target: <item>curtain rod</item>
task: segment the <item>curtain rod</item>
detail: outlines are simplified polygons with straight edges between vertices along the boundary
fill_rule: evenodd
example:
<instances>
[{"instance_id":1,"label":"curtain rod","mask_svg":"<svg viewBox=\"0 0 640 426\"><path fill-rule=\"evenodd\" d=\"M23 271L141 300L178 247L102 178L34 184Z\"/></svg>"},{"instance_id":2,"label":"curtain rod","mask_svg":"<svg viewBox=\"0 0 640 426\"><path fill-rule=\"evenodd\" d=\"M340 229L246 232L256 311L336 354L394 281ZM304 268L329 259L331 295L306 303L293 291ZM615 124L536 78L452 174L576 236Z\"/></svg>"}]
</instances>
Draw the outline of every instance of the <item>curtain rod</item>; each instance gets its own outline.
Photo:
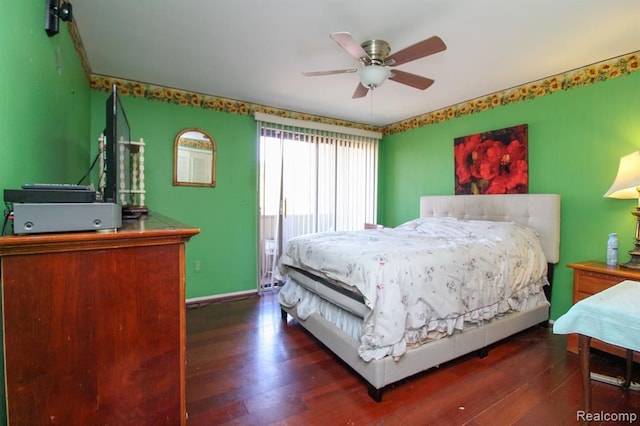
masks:
<instances>
[{"instance_id":1,"label":"curtain rod","mask_svg":"<svg viewBox=\"0 0 640 426\"><path fill-rule=\"evenodd\" d=\"M266 114L259 112L255 112L254 116L256 120L261 121L288 126L305 128L339 133L357 136L370 137L370 138L381 139L383 133L373 131L329 124L289 118Z\"/></svg>"}]
</instances>

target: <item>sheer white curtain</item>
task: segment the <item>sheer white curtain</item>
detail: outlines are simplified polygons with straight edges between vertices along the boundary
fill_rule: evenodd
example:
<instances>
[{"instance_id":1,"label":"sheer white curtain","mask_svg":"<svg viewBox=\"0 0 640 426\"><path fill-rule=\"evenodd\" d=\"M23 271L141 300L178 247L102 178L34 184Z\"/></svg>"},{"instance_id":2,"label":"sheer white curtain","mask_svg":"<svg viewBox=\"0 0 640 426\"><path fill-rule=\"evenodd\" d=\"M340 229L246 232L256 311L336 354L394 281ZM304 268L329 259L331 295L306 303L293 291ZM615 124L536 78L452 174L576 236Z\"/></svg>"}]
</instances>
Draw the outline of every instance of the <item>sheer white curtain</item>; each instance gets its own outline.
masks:
<instances>
[{"instance_id":1,"label":"sheer white curtain","mask_svg":"<svg viewBox=\"0 0 640 426\"><path fill-rule=\"evenodd\" d=\"M259 220L261 289L274 288L273 272L278 256L289 239L306 233L362 229L365 223L376 222L377 208L378 133L280 118L256 113L258 127L260 212Z\"/></svg>"}]
</instances>

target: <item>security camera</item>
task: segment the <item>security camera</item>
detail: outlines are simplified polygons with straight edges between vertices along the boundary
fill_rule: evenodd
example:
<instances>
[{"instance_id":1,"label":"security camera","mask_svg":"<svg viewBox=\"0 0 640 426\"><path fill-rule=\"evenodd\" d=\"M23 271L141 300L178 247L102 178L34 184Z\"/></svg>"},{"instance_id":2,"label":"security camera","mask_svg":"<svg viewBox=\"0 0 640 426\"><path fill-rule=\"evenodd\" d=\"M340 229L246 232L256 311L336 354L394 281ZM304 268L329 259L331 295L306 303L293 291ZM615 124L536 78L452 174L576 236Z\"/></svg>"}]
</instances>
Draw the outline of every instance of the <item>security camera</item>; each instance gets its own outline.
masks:
<instances>
[{"instance_id":1,"label":"security camera","mask_svg":"<svg viewBox=\"0 0 640 426\"><path fill-rule=\"evenodd\" d=\"M59 7L58 11L58 15L60 19L66 22L71 21L72 19L72 7L71 3L65 2Z\"/></svg>"},{"instance_id":2,"label":"security camera","mask_svg":"<svg viewBox=\"0 0 640 426\"><path fill-rule=\"evenodd\" d=\"M60 0L45 0L45 30L50 37L56 35L59 31L59 18L66 22L73 20L72 19L72 6L69 2L65 2L60 5Z\"/></svg>"}]
</instances>

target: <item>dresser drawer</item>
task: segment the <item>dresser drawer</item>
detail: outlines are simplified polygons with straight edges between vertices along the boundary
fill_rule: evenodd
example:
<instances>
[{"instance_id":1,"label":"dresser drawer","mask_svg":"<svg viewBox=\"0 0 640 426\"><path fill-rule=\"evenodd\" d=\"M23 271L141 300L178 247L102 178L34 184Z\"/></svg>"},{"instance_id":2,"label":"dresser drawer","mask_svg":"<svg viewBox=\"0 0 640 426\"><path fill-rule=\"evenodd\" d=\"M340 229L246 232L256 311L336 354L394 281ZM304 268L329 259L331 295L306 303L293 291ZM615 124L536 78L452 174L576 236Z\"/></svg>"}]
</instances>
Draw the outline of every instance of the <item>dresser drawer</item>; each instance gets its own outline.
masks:
<instances>
[{"instance_id":1,"label":"dresser drawer","mask_svg":"<svg viewBox=\"0 0 640 426\"><path fill-rule=\"evenodd\" d=\"M581 293L587 295L584 297L598 293L616 284L625 280L624 278L617 276L609 275L601 273L586 271L576 271L576 275L574 280L575 290L576 294ZM583 297L579 299L585 298Z\"/></svg>"}]
</instances>

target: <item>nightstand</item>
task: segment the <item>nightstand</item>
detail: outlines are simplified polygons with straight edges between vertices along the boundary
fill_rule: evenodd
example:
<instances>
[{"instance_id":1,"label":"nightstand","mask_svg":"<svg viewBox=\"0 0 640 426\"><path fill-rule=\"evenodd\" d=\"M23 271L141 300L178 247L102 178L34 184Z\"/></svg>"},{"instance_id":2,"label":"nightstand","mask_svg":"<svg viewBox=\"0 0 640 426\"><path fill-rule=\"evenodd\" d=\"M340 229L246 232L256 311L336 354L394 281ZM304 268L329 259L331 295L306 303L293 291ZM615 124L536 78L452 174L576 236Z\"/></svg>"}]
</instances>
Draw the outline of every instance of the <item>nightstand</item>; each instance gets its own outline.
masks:
<instances>
[{"instance_id":1,"label":"nightstand","mask_svg":"<svg viewBox=\"0 0 640 426\"><path fill-rule=\"evenodd\" d=\"M586 261L568 264L567 267L574 269L573 278L573 304L594 294L604 290L614 285L626 280L640 281L640 271L622 268L619 266L608 266L606 263L598 261ZM591 339L591 348L598 349L625 358L626 356L626 350L600 341L596 339ZM576 334L570 334L567 338L567 350L574 353L578 353L578 339ZM640 353L634 353L634 361L640 362Z\"/></svg>"}]
</instances>

